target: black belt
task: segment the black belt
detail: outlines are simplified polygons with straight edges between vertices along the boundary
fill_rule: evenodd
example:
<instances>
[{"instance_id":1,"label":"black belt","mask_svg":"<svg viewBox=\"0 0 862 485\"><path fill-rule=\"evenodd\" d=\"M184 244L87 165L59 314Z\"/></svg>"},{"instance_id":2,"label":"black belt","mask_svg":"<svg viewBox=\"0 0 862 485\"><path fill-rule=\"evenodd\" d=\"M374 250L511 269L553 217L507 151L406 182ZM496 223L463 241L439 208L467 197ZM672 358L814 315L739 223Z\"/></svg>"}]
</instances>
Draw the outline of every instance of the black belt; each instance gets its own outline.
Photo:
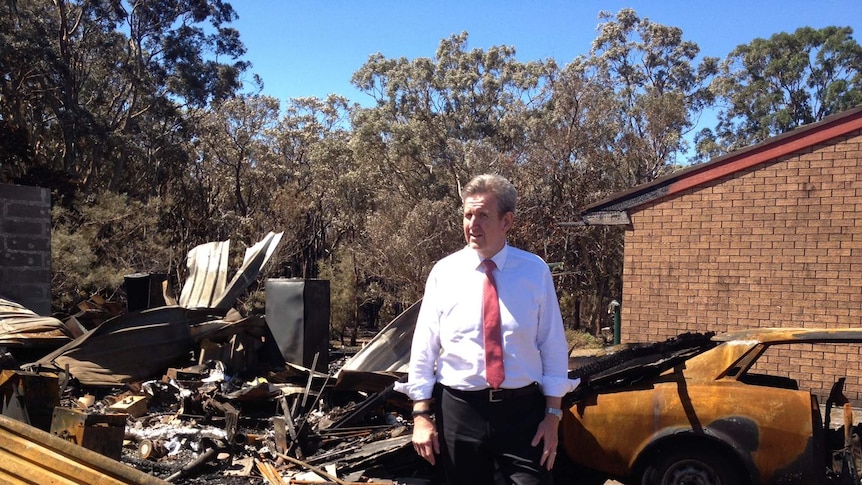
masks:
<instances>
[{"instance_id":1,"label":"black belt","mask_svg":"<svg viewBox=\"0 0 862 485\"><path fill-rule=\"evenodd\" d=\"M514 389L485 389L472 391L468 390L460 390L448 387L444 387L447 391L456 396L468 400L474 400L492 402L500 402L514 399L534 396L540 392L539 384L535 382L527 386Z\"/></svg>"}]
</instances>

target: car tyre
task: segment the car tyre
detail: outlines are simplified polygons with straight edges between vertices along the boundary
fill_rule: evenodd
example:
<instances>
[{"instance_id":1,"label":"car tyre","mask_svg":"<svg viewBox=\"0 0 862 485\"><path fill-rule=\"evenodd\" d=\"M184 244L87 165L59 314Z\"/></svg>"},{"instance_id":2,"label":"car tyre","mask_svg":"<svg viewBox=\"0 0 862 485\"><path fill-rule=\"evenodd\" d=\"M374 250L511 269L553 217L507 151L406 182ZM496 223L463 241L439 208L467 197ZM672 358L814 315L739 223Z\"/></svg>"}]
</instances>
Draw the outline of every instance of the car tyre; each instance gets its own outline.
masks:
<instances>
[{"instance_id":1,"label":"car tyre","mask_svg":"<svg viewBox=\"0 0 862 485\"><path fill-rule=\"evenodd\" d=\"M641 485L742 485L748 482L739 464L728 458L717 450L707 450L699 448L682 447L659 454L653 465L648 467L641 478Z\"/></svg>"}]
</instances>

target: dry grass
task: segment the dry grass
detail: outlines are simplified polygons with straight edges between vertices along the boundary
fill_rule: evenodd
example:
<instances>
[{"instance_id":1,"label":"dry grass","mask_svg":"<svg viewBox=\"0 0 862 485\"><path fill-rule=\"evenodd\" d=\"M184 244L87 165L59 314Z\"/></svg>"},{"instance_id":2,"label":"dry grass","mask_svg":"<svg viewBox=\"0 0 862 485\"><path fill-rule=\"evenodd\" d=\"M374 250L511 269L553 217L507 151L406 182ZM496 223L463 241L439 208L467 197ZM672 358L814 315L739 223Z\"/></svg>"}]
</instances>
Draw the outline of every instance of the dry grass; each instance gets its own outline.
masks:
<instances>
[{"instance_id":1,"label":"dry grass","mask_svg":"<svg viewBox=\"0 0 862 485\"><path fill-rule=\"evenodd\" d=\"M604 342L600 337L596 337L589 333L582 330L576 330L566 329L566 337L569 349L600 348L604 346Z\"/></svg>"}]
</instances>

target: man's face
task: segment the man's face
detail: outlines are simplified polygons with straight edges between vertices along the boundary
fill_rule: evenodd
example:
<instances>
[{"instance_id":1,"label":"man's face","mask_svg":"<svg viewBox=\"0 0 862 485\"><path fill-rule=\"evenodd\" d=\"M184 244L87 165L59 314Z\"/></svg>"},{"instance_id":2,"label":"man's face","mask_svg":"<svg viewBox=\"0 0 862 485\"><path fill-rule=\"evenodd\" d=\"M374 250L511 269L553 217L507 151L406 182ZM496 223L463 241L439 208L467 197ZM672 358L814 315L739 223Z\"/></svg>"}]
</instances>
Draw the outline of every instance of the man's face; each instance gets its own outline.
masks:
<instances>
[{"instance_id":1,"label":"man's face","mask_svg":"<svg viewBox=\"0 0 862 485\"><path fill-rule=\"evenodd\" d=\"M498 210L498 202L496 196L489 194L478 194L478 195L466 197L464 201L463 212L463 222L465 238L468 246L477 251L482 258L490 258L505 246L507 232L512 226L514 216L511 211L501 215Z\"/></svg>"}]
</instances>

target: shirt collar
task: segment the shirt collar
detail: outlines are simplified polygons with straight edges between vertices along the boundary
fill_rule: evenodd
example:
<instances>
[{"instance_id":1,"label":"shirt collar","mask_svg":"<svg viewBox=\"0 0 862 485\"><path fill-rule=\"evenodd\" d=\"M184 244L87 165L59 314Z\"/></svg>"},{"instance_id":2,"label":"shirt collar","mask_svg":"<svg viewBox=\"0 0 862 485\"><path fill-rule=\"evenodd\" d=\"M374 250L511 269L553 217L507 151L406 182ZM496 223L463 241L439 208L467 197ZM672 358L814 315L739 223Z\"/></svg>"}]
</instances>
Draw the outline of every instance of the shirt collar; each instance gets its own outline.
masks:
<instances>
[{"instance_id":1,"label":"shirt collar","mask_svg":"<svg viewBox=\"0 0 862 485\"><path fill-rule=\"evenodd\" d=\"M505 244L504 247L493 256L489 259L493 260L498 270L502 271L506 262L508 256L509 248L508 244ZM470 249L475 258L475 267L478 269L485 258L481 257L475 250Z\"/></svg>"}]
</instances>

